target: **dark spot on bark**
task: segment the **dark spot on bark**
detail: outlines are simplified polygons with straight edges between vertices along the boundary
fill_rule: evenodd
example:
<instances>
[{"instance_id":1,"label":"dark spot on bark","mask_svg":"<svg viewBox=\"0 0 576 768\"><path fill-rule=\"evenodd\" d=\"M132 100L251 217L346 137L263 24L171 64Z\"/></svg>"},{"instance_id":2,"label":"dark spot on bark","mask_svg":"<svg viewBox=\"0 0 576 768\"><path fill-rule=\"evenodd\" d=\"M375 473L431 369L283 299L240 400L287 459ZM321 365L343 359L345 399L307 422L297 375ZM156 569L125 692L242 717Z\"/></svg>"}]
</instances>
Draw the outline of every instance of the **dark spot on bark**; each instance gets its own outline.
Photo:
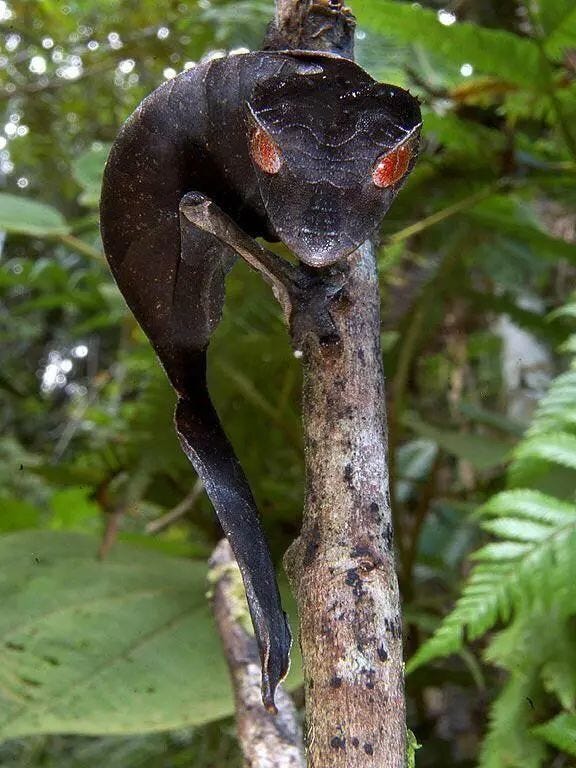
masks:
<instances>
[{"instance_id":1,"label":"dark spot on bark","mask_svg":"<svg viewBox=\"0 0 576 768\"><path fill-rule=\"evenodd\" d=\"M393 528L391 524L387 523L384 527L383 534L384 542L385 546L388 551L392 551L393 547Z\"/></svg>"},{"instance_id":2,"label":"dark spot on bark","mask_svg":"<svg viewBox=\"0 0 576 768\"><path fill-rule=\"evenodd\" d=\"M373 555L372 550L368 547L362 545L358 545L352 549L350 553L351 557L369 557Z\"/></svg>"},{"instance_id":3,"label":"dark spot on bark","mask_svg":"<svg viewBox=\"0 0 576 768\"><path fill-rule=\"evenodd\" d=\"M345 750L345 746L346 742L345 738L343 738L339 736L334 736L331 740L330 744L332 748Z\"/></svg>"},{"instance_id":4,"label":"dark spot on bark","mask_svg":"<svg viewBox=\"0 0 576 768\"><path fill-rule=\"evenodd\" d=\"M353 473L351 464L347 464L344 470L344 479L349 488L352 489L354 488L353 481L352 482Z\"/></svg>"},{"instance_id":5,"label":"dark spot on bark","mask_svg":"<svg viewBox=\"0 0 576 768\"><path fill-rule=\"evenodd\" d=\"M47 663L52 666L60 666L60 661L56 658L52 656L47 656L47 655L42 657L43 660Z\"/></svg>"},{"instance_id":6,"label":"dark spot on bark","mask_svg":"<svg viewBox=\"0 0 576 768\"><path fill-rule=\"evenodd\" d=\"M372 502L370 505L370 511L374 514L380 513L379 512L379 506L376 502Z\"/></svg>"},{"instance_id":7,"label":"dark spot on bark","mask_svg":"<svg viewBox=\"0 0 576 768\"><path fill-rule=\"evenodd\" d=\"M359 739L355 737L351 740L353 747L358 748L359 746Z\"/></svg>"},{"instance_id":8,"label":"dark spot on bark","mask_svg":"<svg viewBox=\"0 0 576 768\"><path fill-rule=\"evenodd\" d=\"M365 753L368 755L373 755L374 752L373 747L371 743L365 743L363 748L364 748Z\"/></svg>"},{"instance_id":9,"label":"dark spot on bark","mask_svg":"<svg viewBox=\"0 0 576 768\"><path fill-rule=\"evenodd\" d=\"M337 688L341 687L342 683L342 678L335 675L331 678L330 682L330 686L333 688Z\"/></svg>"},{"instance_id":10,"label":"dark spot on bark","mask_svg":"<svg viewBox=\"0 0 576 768\"><path fill-rule=\"evenodd\" d=\"M391 619L387 618L384 619L384 624L386 631L390 633L394 639L401 639L402 635L402 628L401 621L399 616L396 616Z\"/></svg>"},{"instance_id":11,"label":"dark spot on bark","mask_svg":"<svg viewBox=\"0 0 576 768\"><path fill-rule=\"evenodd\" d=\"M386 662L389 658L387 650L383 644L382 644L378 646L377 651L378 657L381 662Z\"/></svg>"},{"instance_id":12,"label":"dark spot on bark","mask_svg":"<svg viewBox=\"0 0 576 768\"><path fill-rule=\"evenodd\" d=\"M363 587L362 580L356 568L352 568L347 571L346 584L352 588L353 594L357 603L361 600L365 593L365 591Z\"/></svg>"},{"instance_id":13,"label":"dark spot on bark","mask_svg":"<svg viewBox=\"0 0 576 768\"><path fill-rule=\"evenodd\" d=\"M12 642L8 641L4 644L7 649L15 651L20 652L25 650L25 646L21 644Z\"/></svg>"},{"instance_id":14,"label":"dark spot on bark","mask_svg":"<svg viewBox=\"0 0 576 768\"><path fill-rule=\"evenodd\" d=\"M319 528L317 524L315 524L311 531L308 539L304 556L304 561L303 563L305 567L310 566L314 560L320 547L321 537Z\"/></svg>"},{"instance_id":15,"label":"dark spot on bark","mask_svg":"<svg viewBox=\"0 0 576 768\"><path fill-rule=\"evenodd\" d=\"M323 621L321 628L321 633L324 637L329 638L332 636L332 629L330 624L328 623L324 623Z\"/></svg>"},{"instance_id":16,"label":"dark spot on bark","mask_svg":"<svg viewBox=\"0 0 576 768\"><path fill-rule=\"evenodd\" d=\"M358 349L357 355L360 362L363 363L365 362L365 355L363 350L361 348L359 351Z\"/></svg>"},{"instance_id":17,"label":"dark spot on bark","mask_svg":"<svg viewBox=\"0 0 576 768\"><path fill-rule=\"evenodd\" d=\"M312 690L314 687L314 679L312 678L310 678L308 682L309 689Z\"/></svg>"},{"instance_id":18,"label":"dark spot on bark","mask_svg":"<svg viewBox=\"0 0 576 768\"><path fill-rule=\"evenodd\" d=\"M375 672L372 668L366 672L367 678L366 687L370 690L374 689L375 687Z\"/></svg>"}]
</instances>

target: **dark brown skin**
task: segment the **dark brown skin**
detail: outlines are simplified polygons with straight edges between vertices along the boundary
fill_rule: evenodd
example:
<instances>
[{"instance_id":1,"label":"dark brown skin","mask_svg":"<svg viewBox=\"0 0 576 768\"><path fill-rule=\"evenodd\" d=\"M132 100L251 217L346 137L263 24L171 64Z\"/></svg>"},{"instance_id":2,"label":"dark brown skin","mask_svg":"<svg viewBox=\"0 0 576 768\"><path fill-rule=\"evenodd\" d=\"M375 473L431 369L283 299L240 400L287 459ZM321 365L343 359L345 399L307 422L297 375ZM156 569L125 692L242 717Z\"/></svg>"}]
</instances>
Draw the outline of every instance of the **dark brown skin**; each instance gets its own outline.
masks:
<instances>
[{"instance_id":1,"label":"dark brown skin","mask_svg":"<svg viewBox=\"0 0 576 768\"><path fill-rule=\"evenodd\" d=\"M341 261L374 233L416 160L420 119L417 101L399 87L377 84L357 65L339 57L294 51L254 53L206 62L162 85L140 105L122 129L114 145L104 175L101 205L101 228L106 255L120 289L155 350L179 398L175 418L182 447L203 482L240 566L261 656L263 701L268 708L274 709L274 690L288 669L291 638L252 494L211 402L206 387L206 349L223 310L225 276L237 258L234 250L188 220L185 209L211 199L247 234L285 242L305 265L321 268Z\"/></svg>"}]
</instances>

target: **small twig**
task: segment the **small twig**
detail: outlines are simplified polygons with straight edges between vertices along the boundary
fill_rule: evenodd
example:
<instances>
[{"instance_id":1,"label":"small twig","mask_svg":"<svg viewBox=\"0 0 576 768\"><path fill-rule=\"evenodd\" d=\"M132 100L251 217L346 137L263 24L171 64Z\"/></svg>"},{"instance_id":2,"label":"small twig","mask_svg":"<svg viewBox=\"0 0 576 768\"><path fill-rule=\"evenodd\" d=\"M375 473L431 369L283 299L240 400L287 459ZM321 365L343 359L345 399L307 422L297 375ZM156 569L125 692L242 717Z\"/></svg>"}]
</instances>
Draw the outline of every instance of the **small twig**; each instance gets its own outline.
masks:
<instances>
[{"instance_id":1,"label":"small twig","mask_svg":"<svg viewBox=\"0 0 576 768\"><path fill-rule=\"evenodd\" d=\"M302 736L294 703L281 686L277 689L275 698L278 711L276 715L269 713L262 704L260 688L261 680L260 660L255 638L247 628L250 624L241 575L228 542L223 539L217 546L211 558L209 578L212 583L212 607L230 671L233 684L238 737L247 765L251 768L304 768L305 764L303 753Z\"/></svg>"},{"instance_id":2,"label":"small twig","mask_svg":"<svg viewBox=\"0 0 576 768\"><path fill-rule=\"evenodd\" d=\"M120 507L106 514L104 531L98 553L98 559L103 560L107 557L110 551L116 542L118 535L120 521L124 513L124 507Z\"/></svg>"},{"instance_id":3,"label":"small twig","mask_svg":"<svg viewBox=\"0 0 576 768\"><path fill-rule=\"evenodd\" d=\"M67 235L62 235L58 236L58 240L72 249L90 258L103 262L103 253L89 244L77 237L69 234Z\"/></svg>"},{"instance_id":4,"label":"small twig","mask_svg":"<svg viewBox=\"0 0 576 768\"><path fill-rule=\"evenodd\" d=\"M156 534L165 529L184 516L191 510L202 493L204 489L204 484L199 477L189 494L167 513L160 517L148 523L145 527L145 533L151 535Z\"/></svg>"},{"instance_id":5,"label":"small twig","mask_svg":"<svg viewBox=\"0 0 576 768\"><path fill-rule=\"evenodd\" d=\"M509 184L508 180L503 179L498 182L473 194L422 219L407 227L389 235L385 239L385 244L395 244L402 242L419 233L437 224L442 222L463 211L473 207L480 202L488 198L499 191L501 191Z\"/></svg>"}]
</instances>

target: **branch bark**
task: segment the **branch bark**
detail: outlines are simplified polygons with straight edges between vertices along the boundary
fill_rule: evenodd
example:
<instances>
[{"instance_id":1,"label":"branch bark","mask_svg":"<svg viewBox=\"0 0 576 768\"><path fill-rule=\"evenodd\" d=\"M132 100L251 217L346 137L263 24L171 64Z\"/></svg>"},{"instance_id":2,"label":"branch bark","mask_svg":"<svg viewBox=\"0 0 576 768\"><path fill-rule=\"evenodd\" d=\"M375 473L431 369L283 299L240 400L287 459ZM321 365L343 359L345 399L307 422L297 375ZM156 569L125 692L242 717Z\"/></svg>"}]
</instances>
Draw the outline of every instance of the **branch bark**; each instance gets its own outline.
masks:
<instances>
[{"instance_id":1,"label":"branch bark","mask_svg":"<svg viewBox=\"0 0 576 768\"><path fill-rule=\"evenodd\" d=\"M306 493L302 533L286 554L285 565L297 599L306 693L306 743L309 768L403 768L406 764L406 723L400 599L394 559L392 518L388 477L384 382L380 343L380 296L373 245L367 243L349 258L344 288L331 296L328 309L339 343L323 343L322 334L306 334L303 349L303 417L306 451ZM327 51L353 59L354 19L338 0L277 0L277 33L296 47ZM314 289L308 290L309 300L314 301Z\"/></svg>"},{"instance_id":2,"label":"branch bark","mask_svg":"<svg viewBox=\"0 0 576 768\"><path fill-rule=\"evenodd\" d=\"M295 706L289 694L279 687L276 693L277 715L270 714L262 705L260 688L261 674L259 654L254 636L248 629L250 622L241 575L228 542L223 539L215 549L210 562L210 580L212 584L212 604L214 614L230 671L233 684L238 737L247 768L304 768L305 763L302 751L302 737Z\"/></svg>"},{"instance_id":3,"label":"branch bark","mask_svg":"<svg viewBox=\"0 0 576 768\"><path fill-rule=\"evenodd\" d=\"M373 246L366 244L350 259L346 293L334 302L331 313L340 336L339 345L321 345L309 336L303 356L304 383L303 416L305 433L307 484L302 534L288 551L285 564L297 598L305 679L308 764L311 768L357 768L377 765L381 768L405 768L406 735L400 603L394 559L391 509L388 485L386 425L384 411L384 384L379 336L380 324L380 300Z\"/></svg>"}]
</instances>

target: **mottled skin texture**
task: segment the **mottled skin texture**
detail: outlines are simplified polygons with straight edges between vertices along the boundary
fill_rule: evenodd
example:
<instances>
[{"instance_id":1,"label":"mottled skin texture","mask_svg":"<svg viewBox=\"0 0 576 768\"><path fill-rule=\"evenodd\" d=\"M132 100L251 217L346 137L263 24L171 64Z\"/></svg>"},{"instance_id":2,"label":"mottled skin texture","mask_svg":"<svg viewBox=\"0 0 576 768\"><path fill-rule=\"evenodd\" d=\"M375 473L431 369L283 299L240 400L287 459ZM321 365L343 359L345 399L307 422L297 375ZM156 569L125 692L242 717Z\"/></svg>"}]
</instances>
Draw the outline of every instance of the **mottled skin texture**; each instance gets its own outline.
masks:
<instances>
[{"instance_id":1,"label":"mottled skin texture","mask_svg":"<svg viewBox=\"0 0 576 768\"><path fill-rule=\"evenodd\" d=\"M281 605L272 565L250 489L212 405L206 388L206 348L223 309L225 276L236 258L234 251L186 219L183 211L208 196L248 234L282 241L307 265L321 268L345 258L374 232L393 200L405 176L384 188L377 187L371 173L382 156L409 143L412 158L406 176L416 160L420 113L416 100L397 87L376 83L356 64L334 56L300 52L259 52L205 62L159 87L139 106L120 131L105 169L101 206L101 226L105 252L118 285L155 350L179 398L175 418L182 447L202 479L242 571L261 657L264 704L273 708L275 688L288 669L291 636ZM278 171L266 174L250 156L250 138L257 128L263 129L282 153Z\"/></svg>"}]
</instances>

